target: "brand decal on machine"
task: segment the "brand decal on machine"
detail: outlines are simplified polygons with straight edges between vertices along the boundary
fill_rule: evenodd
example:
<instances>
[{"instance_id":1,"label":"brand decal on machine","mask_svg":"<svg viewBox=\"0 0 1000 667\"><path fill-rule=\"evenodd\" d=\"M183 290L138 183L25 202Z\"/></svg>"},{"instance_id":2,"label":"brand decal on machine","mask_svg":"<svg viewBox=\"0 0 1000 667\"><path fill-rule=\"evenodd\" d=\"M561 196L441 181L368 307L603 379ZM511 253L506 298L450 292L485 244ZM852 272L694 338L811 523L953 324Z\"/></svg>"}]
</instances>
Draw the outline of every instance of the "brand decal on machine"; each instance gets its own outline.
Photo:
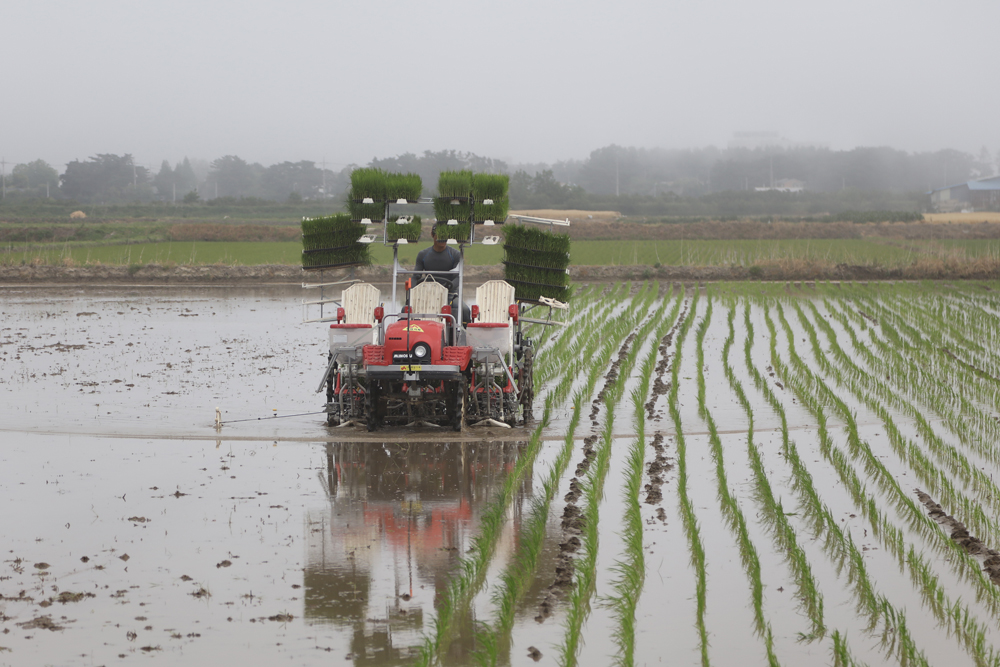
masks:
<instances>
[{"instance_id":1,"label":"brand decal on machine","mask_svg":"<svg viewBox=\"0 0 1000 667\"><path fill-rule=\"evenodd\" d=\"M423 329L418 325L414 324L411 324L406 327L404 327L403 331L416 332L423 333Z\"/></svg>"}]
</instances>

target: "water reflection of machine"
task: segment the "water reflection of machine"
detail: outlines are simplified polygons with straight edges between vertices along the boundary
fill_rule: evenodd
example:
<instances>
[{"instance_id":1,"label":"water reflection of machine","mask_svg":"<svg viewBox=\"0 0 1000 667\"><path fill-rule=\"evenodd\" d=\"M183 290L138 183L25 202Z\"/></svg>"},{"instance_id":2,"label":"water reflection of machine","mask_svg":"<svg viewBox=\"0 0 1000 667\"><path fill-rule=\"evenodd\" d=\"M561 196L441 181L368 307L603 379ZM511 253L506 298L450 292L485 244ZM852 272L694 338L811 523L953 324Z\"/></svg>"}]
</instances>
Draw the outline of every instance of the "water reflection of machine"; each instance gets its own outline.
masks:
<instances>
[{"instance_id":1,"label":"water reflection of machine","mask_svg":"<svg viewBox=\"0 0 1000 667\"><path fill-rule=\"evenodd\" d=\"M453 442L389 444L357 443L331 443L326 445L327 468L319 475L330 506L306 514L305 618L311 623L344 626L352 631L350 651L356 664L406 664L411 658L433 615L433 605L478 526L479 513L512 468L525 442ZM471 640L472 617L459 624ZM514 507L514 522L519 522L520 507ZM517 501L529 495L526 488ZM524 476L530 485L531 472Z\"/></svg>"}]
</instances>

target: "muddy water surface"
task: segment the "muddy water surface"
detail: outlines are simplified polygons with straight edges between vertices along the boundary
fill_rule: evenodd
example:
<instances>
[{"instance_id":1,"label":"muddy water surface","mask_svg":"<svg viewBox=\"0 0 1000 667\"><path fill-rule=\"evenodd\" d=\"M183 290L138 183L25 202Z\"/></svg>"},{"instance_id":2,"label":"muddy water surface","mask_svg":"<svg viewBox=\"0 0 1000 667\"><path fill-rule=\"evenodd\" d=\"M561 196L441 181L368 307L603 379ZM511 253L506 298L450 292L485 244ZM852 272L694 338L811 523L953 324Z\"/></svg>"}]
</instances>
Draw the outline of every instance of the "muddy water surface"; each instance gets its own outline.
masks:
<instances>
[{"instance_id":1,"label":"muddy water surface","mask_svg":"<svg viewBox=\"0 0 1000 667\"><path fill-rule=\"evenodd\" d=\"M483 432L456 439L415 431L375 437L325 428L320 414L285 418L318 410L323 398L313 392L326 362L322 325L301 325L298 290L191 288L82 291L64 288L7 290L0 319L0 492L4 505L0 573L0 665L112 665L153 658L168 664L318 664L322 663L409 664L434 618L434 603L478 529L480 513L523 450L520 431L499 442ZM454 662L467 663L473 618L459 621ZM214 429L215 406L230 423Z\"/></svg>"}]
</instances>

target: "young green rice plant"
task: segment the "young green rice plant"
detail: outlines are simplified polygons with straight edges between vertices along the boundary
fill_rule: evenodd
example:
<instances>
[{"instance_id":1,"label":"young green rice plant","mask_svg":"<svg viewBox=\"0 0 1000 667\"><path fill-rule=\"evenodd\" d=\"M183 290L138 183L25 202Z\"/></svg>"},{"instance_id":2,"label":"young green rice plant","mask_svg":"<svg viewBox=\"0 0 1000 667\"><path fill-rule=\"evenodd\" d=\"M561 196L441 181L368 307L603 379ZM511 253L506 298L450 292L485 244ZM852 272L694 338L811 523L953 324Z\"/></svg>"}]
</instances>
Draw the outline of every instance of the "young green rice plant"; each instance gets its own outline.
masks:
<instances>
[{"instance_id":1,"label":"young green rice plant","mask_svg":"<svg viewBox=\"0 0 1000 667\"><path fill-rule=\"evenodd\" d=\"M422 182L421 178L418 174L408 173L389 173L385 175L385 187L386 197L389 202L396 202L401 199L412 203L420 199L422 192Z\"/></svg>"},{"instance_id":2,"label":"young green rice plant","mask_svg":"<svg viewBox=\"0 0 1000 667\"><path fill-rule=\"evenodd\" d=\"M403 239L410 243L415 243L420 239L421 233L421 217L417 215L406 217L396 215L391 216L386 226L386 239L391 242Z\"/></svg>"},{"instance_id":3,"label":"young green rice plant","mask_svg":"<svg viewBox=\"0 0 1000 667\"><path fill-rule=\"evenodd\" d=\"M927 665L926 656L917 648L912 636L907 629L903 610L896 608L882 595L877 593L867 573L862 554L850 537L844 534L830 512L826 509L821 516L829 539L834 539L839 545L838 552L847 556L849 565L848 581L853 584L853 590L859 605L858 609L868 617L870 631L880 627L884 650L890 655L894 655L904 664ZM847 468L846 459L835 449L827 427L827 420L822 406L815 396L816 386L801 382L801 376L794 349L788 350L798 373L792 374L776 352L777 333L769 313L765 309L765 319L770 335L771 361L777 374L809 408L817 419L821 453L832 462L845 483L857 493L859 489L853 479L842 477ZM797 472L802 463L793 447L789 447L788 452L795 454L792 463L800 484L804 477ZM870 509L874 506L864 497L858 508Z\"/></svg>"},{"instance_id":4,"label":"young green rice plant","mask_svg":"<svg viewBox=\"0 0 1000 667\"><path fill-rule=\"evenodd\" d=\"M709 430L709 441L716 467L717 494L723 515L737 539L744 569L750 582L755 629L763 637L770 666L778 664L773 645L773 632L763 613L763 585L761 580L760 561L756 548L749 534L745 517L736 499L729 490L722 444L716 424L706 402L704 339L711 321L713 306L712 297L708 295L705 315L696 332L696 350L698 373L697 380L699 413L706 422ZM818 621L814 618L814 633L821 635L825 630L822 623L822 603L816 601L817 594L815 590L803 591L813 597L810 607L819 608Z\"/></svg>"},{"instance_id":5,"label":"young green rice plant","mask_svg":"<svg viewBox=\"0 0 1000 667\"><path fill-rule=\"evenodd\" d=\"M779 549L786 554L802 600L813 626L811 634L816 637L821 637L825 631L823 619L823 600L804 551L798 543L795 531L789 522L782 506L776 501L758 448L754 439L754 421L752 407L729 361L729 355L735 336L734 322L736 310L734 305L728 313L728 336L724 344L723 357L726 376L748 418L747 447L758 501L762 506L764 521L775 538ZM771 629L768 623L765 630L765 639L770 657L771 653ZM758 625L763 613L758 610ZM752 330L747 337L748 344L752 338Z\"/></svg>"},{"instance_id":6,"label":"young green rice plant","mask_svg":"<svg viewBox=\"0 0 1000 667\"><path fill-rule=\"evenodd\" d=\"M351 176L351 188L350 199L360 201L369 198L376 202L384 202L386 198L386 174L383 170L375 168L359 168L352 171Z\"/></svg>"},{"instance_id":7,"label":"young green rice plant","mask_svg":"<svg viewBox=\"0 0 1000 667\"><path fill-rule=\"evenodd\" d=\"M654 344L650 349L641 365L639 384L632 393L632 397L636 430L636 438L629 447L624 496L625 507L622 535L625 546L623 556L612 566L617 575L612 584L615 594L611 600L616 620L616 627L613 633L618 647L616 662L623 666L634 665L636 607L644 584L645 564L643 545L643 522L640 509L639 500L645 457L645 403L648 397L649 387L659 348ZM652 335L653 342L661 340L674 323L681 301L676 301L671 316L663 317L670 296L665 296L661 306L649 320L657 325Z\"/></svg>"},{"instance_id":8,"label":"young green rice plant","mask_svg":"<svg viewBox=\"0 0 1000 667\"><path fill-rule=\"evenodd\" d=\"M696 576L696 620L695 625L698 632L701 662L704 667L709 667L710 663L708 648L709 644L707 628L705 623L707 584L706 555L693 505L688 492L687 447L680 412L678 408L678 395L680 360L683 342L694 321L700 292L695 291L690 310L678 331L675 342L675 355L671 370L671 383L668 399L669 412L675 429L676 451L678 478L677 491L680 503L682 520Z\"/></svg>"},{"instance_id":9,"label":"young green rice plant","mask_svg":"<svg viewBox=\"0 0 1000 667\"><path fill-rule=\"evenodd\" d=\"M337 214L329 217L304 219L302 223L303 237L303 247L302 260L304 269L314 269L356 265L369 265L371 261L369 245L357 242L364 233L365 226L351 221L349 215Z\"/></svg>"},{"instance_id":10,"label":"young green rice plant","mask_svg":"<svg viewBox=\"0 0 1000 667\"><path fill-rule=\"evenodd\" d=\"M497 664L498 653L508 647L517 603L523 598L533 578L546 529L550 504L573 451L574 434L582 413L582 409L575 409L569 425L563 448L552 467L540 497L533 503L527 519L522 525L518 551L500 578L500 582L493 598L497 611L497 617L493 627L481 627L477 637L485 640L476 650L474 657L481 664ZM579 408L593 392L601 370L606 367L614 350L631 330L638 307L625 310L608 328L605 338L597 337L590 340L600 349L588 349L585 356L592 360L585 383L574 395L573 403ZM556 391L546 397L544 422L561 401L558 396L566 394ZM548 366L564 367L563 355L548 354L544 357ZM560 385L568 388L577 374L575 369L569 369ZM643 292L636 299L643 298Z\"/></svg>"},{"instance_id":11,"label":"young green rice plant","mask_svg":"<svg viewBox=\"0 0 1000 667\"><path fill-rule=\"evenodd\" d=\"M469 605L473 597L483 584L487 570L506 521L508 509L525 474L532 464L541 446L541 434L547 422L548 412L533 432L527 447L505 479L499 491L489 502L481 515L479 532L472 540L472 547L461 560L456 574L450 579L439 599L433 633L425 637L420 650L420 659L417 664L427 667L437 662L438 656L445 653L453 638L455 622Z\"/></svg>"},{"instance_id":12,"label":"young green rice plant","mask_svg":"<svg viewBox=\"0 0 1000 667\"><path fill-rule=\"evenodd\" d=\"M447 171L440 172L438 183L438 196L441 198L468 198L472 195L473 181L473 175L471 171L465 170Z\"/></svg>"},{"instance_id":13,"label":"young green rice plant","mask_svg":"<svg viewBox=\"0 0 1000 667\"><path fill-rule=\"evenodd\" d=\"M849 466L847 456L833 446L825 429L825 419L820 419L821 438L826 441L824 455L829 458L860 509L870 521L875 536L893 553L908 565L912 577L921 583L920 590L932 611L946 604L960 610L954 623L945 618L939 618L950 625L952 630L977 662L985 658L988 665L999 659L991 650L983 655L983 628L960 602L948 603L944 591L936 588L913 551L909 558L904 558L904 543L902 534L881 511ZM822 403L832 404L846 421L851 459L863 461L867 472L875 479L879 486L892 496L891 501L909 520L910 526L923 535L952 551L957 560L969 559L963 549L948 539L901 488L882 463L858 436L854 416L839 397L804 364L792 348L788 354L797 373L783 375L803 403L819 418L823 411ZM888 603L882 602L882 619L899 633L898 649L911 650L912 639L901 635L905 624L900 611L887 609ZM988 603L997 595L989 583L984 580L978 590ZM794 339L779 302L776 309L790 345ZM981 580L985 578L976 566L972 567Z\"/></svg>"}]
</instances>

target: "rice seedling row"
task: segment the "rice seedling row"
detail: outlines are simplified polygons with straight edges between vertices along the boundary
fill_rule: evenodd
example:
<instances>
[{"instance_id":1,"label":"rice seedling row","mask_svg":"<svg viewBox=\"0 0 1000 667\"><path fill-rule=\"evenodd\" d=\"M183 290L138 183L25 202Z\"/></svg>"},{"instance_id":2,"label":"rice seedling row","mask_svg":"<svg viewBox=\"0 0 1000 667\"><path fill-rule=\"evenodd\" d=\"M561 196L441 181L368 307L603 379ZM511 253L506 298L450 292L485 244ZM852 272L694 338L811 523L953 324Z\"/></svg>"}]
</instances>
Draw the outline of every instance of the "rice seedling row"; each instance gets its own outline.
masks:
<instances>
[{"instance_id":1,"label":"rice seedling row","mask_svg":"<svg viewBox=\"0 0 1000 667\"><path fill-rule=\"evenodd\" d=\"M563 664L640 664L656 654L677 663L730 664L727 641L771 664L1000 664L1000 520L1000 485L995 480L1000 432L996 418L995 338L1000 331L996 294L964 286L951 292L927 285L802 287L751 283L695 289L688 300L673 290L660 297L658 285L580 286L563 329L541 330L536 379L544 416L503 489L490 503L471 549L460 561L439 600L435 622L426 628L422 664L450 664L461 618L467 618L473 598L483 600L466 659L481 665L514 664L524 652ZM674 448L659 509L642 503L651 431ZM639 628L652 627L650 614L663 614L692 629L681 656ZM537 481L519 521L510 523L512 493L530 473ZM661 592L681 590L657 569L669 552L672 578L686 579L690 596L664 597ZM734 569L719 577L717 554L720 545L732 551ZM545 472L529 473L543 447L552 447ZM497 549L501 529L517 531L510 550ZM580 511L564 513L555 498L568 487L567 502ZM722 625L728 618L744 623L740 633Z\"/></svg>"}]
</instances>

